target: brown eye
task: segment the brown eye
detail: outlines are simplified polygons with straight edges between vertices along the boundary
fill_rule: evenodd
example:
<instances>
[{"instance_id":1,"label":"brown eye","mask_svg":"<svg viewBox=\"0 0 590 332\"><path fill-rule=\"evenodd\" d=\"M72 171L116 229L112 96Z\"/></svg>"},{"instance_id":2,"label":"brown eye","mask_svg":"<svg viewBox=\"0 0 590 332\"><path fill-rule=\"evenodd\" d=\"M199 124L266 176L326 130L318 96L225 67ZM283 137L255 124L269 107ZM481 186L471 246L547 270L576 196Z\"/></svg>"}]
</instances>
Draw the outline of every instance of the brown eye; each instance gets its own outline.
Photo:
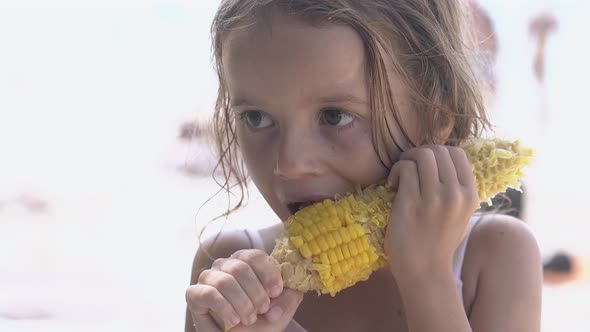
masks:
<instances>
[{"instance_id":1,"label":"brown eye","mask_svg":"<svg viewBox=\"0 0 590 332\"><path fill-rule=\"evenodd\" d=\"M259 111L245 111L240 114L241 119L246 121L249 126L255 129L261 129L266 128L272 126L273 123L269 116Z\"/></svg>"},{"instance_id":2,"label":"brown eye","mask_svg":"<svg viewBox=\"0 0 590 332\"><path fill-rule=\"evenodd\" d=\"M354 116L345 112L335 109L326 109L321 112L321 122L328 125L333 126L345 126L349 124L354 120Z\"/></svg>"}]
</instances>

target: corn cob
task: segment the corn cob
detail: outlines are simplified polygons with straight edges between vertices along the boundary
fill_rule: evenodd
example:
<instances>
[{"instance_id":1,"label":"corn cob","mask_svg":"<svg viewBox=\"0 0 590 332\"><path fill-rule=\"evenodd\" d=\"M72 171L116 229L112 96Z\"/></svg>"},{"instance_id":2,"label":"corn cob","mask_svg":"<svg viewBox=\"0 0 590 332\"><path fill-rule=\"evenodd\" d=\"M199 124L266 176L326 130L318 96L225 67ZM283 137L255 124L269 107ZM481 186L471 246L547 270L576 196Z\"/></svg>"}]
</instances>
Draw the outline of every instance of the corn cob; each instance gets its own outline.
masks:
<instances>
[{"instance_id":1,"label":"corn cob","mask_svg":"<svg viewBox=\"0 0 590 332\"><path fill-rule=\"evenodd\" d=\"M371 273L386 265L386 257L383 251L383 241L392 203L395 194L384 185L373 185L363 189L359 188L343 197L335 197L335 200L325 200L302 209L289 218L286 224L286 234L278 240L271 256L280 265L285 287L296 289L305 292L314 290L320 294L329 294L333 296L338 292L357 283L368 279ZM510 188L520 190L518 179L523 176L522 169L529 164L532 157L532 150L522 146L516 141L477 138L460 145L471 163L481 201L490 204L493 196Z\"/></svg>"}]
</instances>

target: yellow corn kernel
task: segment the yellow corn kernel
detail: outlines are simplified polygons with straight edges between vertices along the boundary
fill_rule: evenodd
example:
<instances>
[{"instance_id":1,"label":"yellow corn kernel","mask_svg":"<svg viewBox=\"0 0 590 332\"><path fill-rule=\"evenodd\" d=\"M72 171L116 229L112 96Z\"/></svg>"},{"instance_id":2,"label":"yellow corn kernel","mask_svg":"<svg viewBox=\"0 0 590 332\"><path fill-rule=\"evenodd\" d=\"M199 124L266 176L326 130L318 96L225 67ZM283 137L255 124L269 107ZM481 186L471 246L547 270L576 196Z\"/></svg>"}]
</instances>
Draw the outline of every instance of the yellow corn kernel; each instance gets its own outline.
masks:
<instances>
[{"instance_id":1,"label":"yellow corn kernel","mask_svg":"<svg viewBox=\"0 0 590 332\"><path fill-rule=\"evenodd\" d=\"M354 220L351 217L349 213L348 213L344 215L344 219L347 225L351 225L354 224Z\"/></svg>"},{"instance_id":2,"label":"yellow corn kernel","mask_svg":"<svg viewBox=\"0 0 590 332\"><path fill-rule=\"evenodd\" d=\"M365 235L366 233L365 229L360 224L356 223L354 223L349 227L350 231L355 233L357 237Z\"/></svg>"},{"instance_id":3,"label":"yellow corn kernel","mask_svg":"<svg viewBox=\"0 0 590 332\"><path fill-rule=\"evenodd\" d=\"M341 245L343 242L343 240L341 236L339 231L333 231L335 232L331 233L334 238L337 245Z\"/></svg>"},{"instance_id":4,"label":"yellow corn kernel","mask_svg":"<svg viewBox=\"0 0 590 332\"><path fill-rule=\"evenodd\" d=\"M333 218L337 217L336 206L335 208L334 204L329 204L328 207L329 215Z\"/></svg>"},{"instance_id":5,"label":"yellow corn kernel","mask_svg":"<svg viewBox=\"0 0 590 332\"><path fill-rule=\"evenodd\" d=\"M313 224L308 227L308 228L311 233L312 234L314 238L319 236L320 234L320 232L318 228L315 224Z\"/></svg>"},{"instance_id":6,"label":"yellow corn kernel","mask_svg":"<svg viewBox=\"0 0 590 332\"><path fill-rule=\"evenodd\" d=\"M307 227L311 226L312 224L312 220L311 215L308 217L304 218L301 220L302 226ZM310 208L314 206L312 206L307 207Z\"/></svg>"},{"instance_id":7,"label":"yellow corn kernel","mask_svg":"<svg viewBox=\"0 0 590 332\"><path fill-rule=\"evenodd\" d=\"M338 261L344 261L345 259L345 258L342 251L342 247L336 247L338 248L334 248L334 250L333 250L337 257Z\"/></svg>"},{"instance_id":8,"label":"yellow corn kernel","mask_svg":"<svg viewBox=\"0 0 590 332\"><path fill-rule=\"evenodd\" d=\"M327 241L326 242L325 236L321 236L317 238L317 242L322 252L326 251L326 250L330 249L330 248Z\"/></svg>"},{"instance_id":9,"label":"yellow corn kernel","mask_svg":"<svg viewBox=\"0 0 590 332\"><path fill-rule=\"evenodd\" d=\"M320 255L320 260L323 264L330 265L331 262L330 261L328 254L326 252L322 252Z\"/></svg>"},{"instance_id":10,"label":"yellow corn kernel","mask_svg":"<svg viewBox=\"0 0 590 332\"><path fill-rule=\"evenodd\" d=\"M340 266L342 270L343 274L346 274L349 270L350 272L351 266L350 268L350 263L346 261L342 261L341 263L340 261Z\"/></svg>"},{"instance_id":11,"label":"yellow corn kernel","mask_svg":"<svg viewBox=\"0 0 590 332\"><path fill-rule=\"evenodd\" d=\"M351 238L349 233L347 229L345 228L341 228L339 231L344 243L347 243L351 241Z\"/></svg>"},{"instance_id":12,"label":"yellow corn kernel","mask_svg":"<svg viewBox=\"0 0 590 332\"><path fill-rule=\"evenodd\" d=\"M354 228L352 224L345 228L350 236L351 240L355 240L357 239L359 235L358 234Z\"/></svg>"},{"instance_id":13,"label":"yellow corn kernel","mask_svg":"<svg viewBox=\"0 0 590 332\"><path fill-rule=\"evenodd\" d=\"M354 261L357 266L362 266L363 264L362 257L359 255L357 255L353 257Z\"/></svg>"},{"instance_id":14,"label":"yellow corn kernel","mask_svg":"<svg viewBox=\"0 0 590 332\"><path fill-rule=\"evenodd\" d=\"M350 242L347 244L350 252L353 257L358 255L358 249L355 242Z\"/></svg>"},{"instance_id":15,"label":"yellow corn kernel","mask_svg":"<svg viewBox=\"0 0 590 332\"><path fill-rule=\"evenodd\" d=\"M349 259L351 256L350 252L347 246L343 246L339 247L341 248L343 255L345 259Z\"/></svg>"},{"instance_id":16,"label":"yellow corn kernel","mask_svg":"<svg viewBox=\"0 0 590 332\"><path fill-rule=\"evenodd\" d=\"M334 251L335 250L331 250L327 252L330 263L333 264L337 263L339 260L337 256Z\"/></svg>"},{"instance_id":17,"label":"yellow corn kernel","mask_svg":"<svg viewBox=\"0 0 590 332\"><path fill-rule=\"evenodd\" d=\"M311 251L313 255L319 255L321 252L322 251L316 241L313 240L309 242L309 248Z\"/></svg>"},{"instance_id":18,"label":"yellow corn kernel","mask_svg":"<svg viewBox=\"0 0 590 332\"><path fill-rule=\"evenodd\" d=\"M300 223L294 223L290 225L288 229L288 233L292 235L298 235L302 232L303 228Z\"/></svg>"},{"instance_id":19,"label":"yellow corn kernel","mask_svg":"<svg viewBox=\"0 0 590 332\"><path fill-rule=\"evenodd\" d=\"M301 233L306 241L310 241L314 238L311 232L306 228L307 229L303 229L302 233Z\"/></svg>"},{"instance_id":20,"label":"yellow corn kernel","mask_svg":"<svg viewBox=\"0 0 590 332\"><path fill-rule=\"evenodd\" d=\"M312 257L312 253L310 249L309 248L308 244L303 244L303 245L300 249L301 254L306 258L308 258Z\"/></svg>"},{"instance_id":21,"label":"yellow corn kernel","mask_svg":"<svg viewBox=\"0 0 590 332\"><path fill-rule=\"evenodd\" d=\"M333 234L331 233L327 233L325 237L329 247L330 248L332 249L336 247L337 243L336 242Z\"/></svg>"},{"instance_id":22,"label":"yellow corn kernel","mask_svg":"<svg viewBox=\"0 0 590 332\"><path fill-rule=\"evenodd\" d=\"M342 207L336 209L337 211L337 220L340 222L344 220L345 216L346 213Z\"/></svg>"},{"instance_id":23,"label":"yellow corn kernel","mask_svg":"<svg viewBox=\"0 0 590 332\"><path fill-rule=\"evenodd\" d=\"M360 237L356 239L357 248L358 246L360 252L360 250L365 251L369 249L369 247L368 238L366 237Z\"/></svg>"},{"instance_id":24,"label":"yellow corn kernel","mask_svg":"<svg viewBox=\"0 0 590 332\"><path fill-rule=\"evenodd\" d=\"M330 227L329 229L331 230L335 230L339 228L341 224L341 223L339 220L338 216L332 216L327 222L329 223Z\"/></svg>"},{"instance_id":25,"label":"yellow corn kernel","mask_svg":"<svg viewBox=\"0 0 590 332\"><path fill-rule=\"evenodd\" d=\"M296 248L300 248L303 244L304 242L303 238L300 237L302 236L292 236L290 239L292 243L293 243Z\"/></svg>"},{"instance_id":26,"label":"yellow corn kernel","mask_svg":"<svg viewBox=\"0 0 590 332\"><path fill-rule=\"evenodd\" d=\"M368 256L366 252L364 252L359 255L362 260L362 265L368 265L370 261Z\"/></svg>"}]
</instances>

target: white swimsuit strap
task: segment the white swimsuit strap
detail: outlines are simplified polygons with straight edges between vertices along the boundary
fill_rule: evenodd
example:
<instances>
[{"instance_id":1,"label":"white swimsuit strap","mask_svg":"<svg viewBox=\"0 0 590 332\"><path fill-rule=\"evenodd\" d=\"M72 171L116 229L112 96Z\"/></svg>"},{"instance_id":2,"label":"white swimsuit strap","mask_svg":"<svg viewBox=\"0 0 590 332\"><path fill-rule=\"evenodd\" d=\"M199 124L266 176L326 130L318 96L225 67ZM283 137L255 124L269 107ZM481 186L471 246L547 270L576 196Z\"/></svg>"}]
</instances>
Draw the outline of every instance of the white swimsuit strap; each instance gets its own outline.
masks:
<instances>
[{"instance_id":1,"label":"white swimsuit strap","mask_svg":"<svg viewBox=\"0 0 590 332\"><path fill-rule=\"evenodd\" d=\"M453 261L453 272L457 286L462 295L462 288L463 284L461 278L462 269L466 252L466 251L470 236L474 228L477 224L482 219L482 215L473 215L470 221L470 226L468 231L461 243L459 245L454 254Z\"/></svg>"},{"instance_id":2,"label":"white swimsuit strap","mask_svg":"<svg viewBox=\"0 0 590 332\"><path fill-rule=\"evenodd\" d=\"M245 232L252 246L252 249L258 249L265 250L264 240L263 240L259 230L257 229L245 229Z\"/></svg>"}]
</instances>

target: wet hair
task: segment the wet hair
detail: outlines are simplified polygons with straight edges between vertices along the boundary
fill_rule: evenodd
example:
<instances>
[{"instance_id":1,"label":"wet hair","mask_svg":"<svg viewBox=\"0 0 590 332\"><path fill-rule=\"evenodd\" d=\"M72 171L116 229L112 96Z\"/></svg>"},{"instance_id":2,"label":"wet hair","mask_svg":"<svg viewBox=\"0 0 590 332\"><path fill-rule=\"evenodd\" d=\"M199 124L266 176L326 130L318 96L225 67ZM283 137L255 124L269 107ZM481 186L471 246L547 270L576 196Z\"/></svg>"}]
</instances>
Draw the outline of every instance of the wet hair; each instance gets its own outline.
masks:
<instances>
[{"instance_id":1,"label":"wet hair","mask_svg":"<svg viewBox=\"0 0 590 332\"><path fill-rule=\"evenodd\" d=\"M478 75L478 52L468 3L456 0L223 0L220 5L213 22L211 30L214 62L219 81L218 95L212 120L212 129L218 155L217 174L223 177L222 182L215 179L229 197L233 188L238 187L240 194L234 206L229 206L226 215L243 206L247 197L247 175L244 163L240 158L236 136L235 119L230 112L230 96L222 62L224 41L233 30L267 22L272 14L290 15L316 26L324 24L342 24L352 27L360 36L364 46L372 122L372 134L373 146L384 166L389 169L394 162L393 144L401 150L401 144L394 139L394 128L400 128L404 137L413 147L417 144L409 139L396 106L389 74L394 70L409 91L411 109L416 113L421 126L421 143L443 142L449 145L455 145L465 140L479 135L490 126L484 110L482 88Z\"/></svg>"}]
</instances>

